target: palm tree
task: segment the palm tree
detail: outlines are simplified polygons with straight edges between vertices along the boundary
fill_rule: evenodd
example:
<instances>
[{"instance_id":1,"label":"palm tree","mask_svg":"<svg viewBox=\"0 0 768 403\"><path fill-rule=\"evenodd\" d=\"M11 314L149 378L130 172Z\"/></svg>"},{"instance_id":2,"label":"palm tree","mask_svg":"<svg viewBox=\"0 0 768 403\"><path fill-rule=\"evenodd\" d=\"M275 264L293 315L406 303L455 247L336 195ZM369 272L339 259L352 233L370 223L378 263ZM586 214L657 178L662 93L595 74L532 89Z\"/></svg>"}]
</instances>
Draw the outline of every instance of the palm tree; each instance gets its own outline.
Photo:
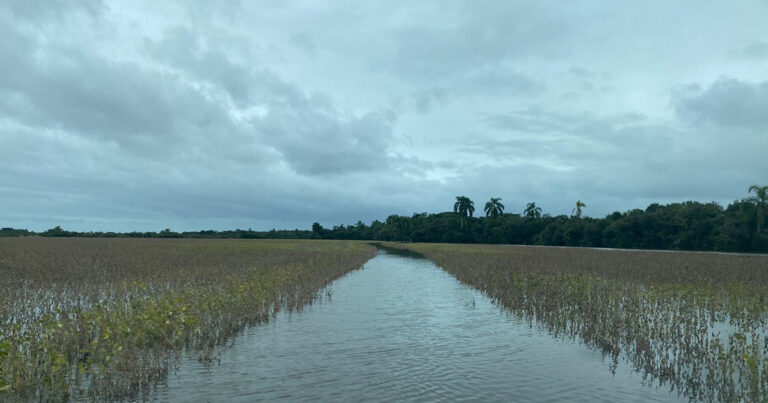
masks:
<instances>
[{"instance_id":1,"label":"palm tree","mask_svg":"<svg viewBox=\"0 0 768 403\"><path fill-rule=\"evenodd\" d=\"M535 202L529 202L531 203L527 203L527 207L524 211L524 216L527 218L540 218L542 209L540 207L536 207Z\"/></svg>"},{"instance_id":2,"label":"palm tree","mask_svg":"<svg viewBox=\"0 0 768 403\"><path fill-rule=\"evenodd\" d=\"M761 232L761 227L765 220L765 211L768 204L768 186L764 186L752 185L749 189L749 193L755 192L755 196L749 199L756 204L757 210L757 232Z\"/></svg>"},{"instance_id":3,"label":"palm tree","mask_svg":"<svg viewBox=\"0 0 768 403\"><path fill-rule=\"evenodd\" d=\"M503 199L499 198L492 198L485 205L484 209L487 217L496 217L502 214L505 207L500 201Z\"/></svg>"},{"instance_id":4,"label":"palm tree","mask_svg":"<svg viewBox=\"0 0 768 403\"><path fill-rule=\"evenodd\" d=\"M474 203L468 197L464 196L457 196L456 201L454 205L454 212L458 213L462 216L461 223L461 227L464 228L464 221L466 216L472 217L475 210Z\"/></svg>"},{"instance_id":5,"label":"palm tree","mask_svg":"<svg viewBox=\"0 0 768 403\"><path fill-rule=\"evenodd\" d=\"M575 217L580 218L582 214L582 208L587 206L586 205L586 204L579 200L576 202L576 206L572 211L572 215L576 215L575 216Z\"/></svg>"},{"instance_id":6,"label":"palm tree","mask_svg":"<svg viewBox=\"0 0 768 403\"><path fill-rule=\"evenodd\" d=\"M467 216L472 217L475 210L473 201L465 196L457 196L456 201L454 205L454 212L456 212L463 216Z\"/></svg>"}]
</instances>

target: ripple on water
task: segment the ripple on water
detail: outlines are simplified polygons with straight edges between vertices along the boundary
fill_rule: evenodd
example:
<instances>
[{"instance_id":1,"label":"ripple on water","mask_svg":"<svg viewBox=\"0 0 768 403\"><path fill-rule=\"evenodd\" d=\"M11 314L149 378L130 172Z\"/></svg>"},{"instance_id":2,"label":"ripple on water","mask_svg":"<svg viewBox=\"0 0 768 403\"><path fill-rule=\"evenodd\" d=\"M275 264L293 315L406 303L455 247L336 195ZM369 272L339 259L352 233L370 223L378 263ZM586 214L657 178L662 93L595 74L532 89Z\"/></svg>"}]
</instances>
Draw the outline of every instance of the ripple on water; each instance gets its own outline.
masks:
<instances>
[{"instance_id":1,"label":"ripple on water","mask_svg":"<svg viewBox=\"0 0 768 403\"><path fill-rule=\"evenodd\" d=\"M588 350L577 342L556 339L503 312L480 293L463 285L429 261L380 253L363 270L353 272L334 283L333 301L313 305L299 313L281 313L270 323L248 329L221 358L221 364L208 368L190 357L183 360L179 372L152 396L151 400L198 401L313 400L420 401L502 400L539 401L667 401L684 400L662 389L643 387L641 376L620 365L614 377L597 352Z\"/></svg>"}]
</instances>

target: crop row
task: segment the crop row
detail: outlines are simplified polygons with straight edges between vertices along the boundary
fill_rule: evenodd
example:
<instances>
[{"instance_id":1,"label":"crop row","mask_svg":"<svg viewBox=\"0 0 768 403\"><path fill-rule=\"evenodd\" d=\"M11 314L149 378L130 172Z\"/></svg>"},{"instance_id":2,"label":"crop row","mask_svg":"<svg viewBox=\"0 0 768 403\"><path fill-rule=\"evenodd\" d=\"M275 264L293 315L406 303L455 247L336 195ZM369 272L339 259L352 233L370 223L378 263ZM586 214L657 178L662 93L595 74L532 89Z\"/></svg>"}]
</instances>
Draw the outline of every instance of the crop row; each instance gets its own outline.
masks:
<instances>
[{"instance_id":1,"label":"crop row","mask_svg":"<svg viewBox=\"0 0 768 403\"><path fill-rule=\"evenodd\" d=\"M650 383L664 385L693 400L720 401L763 401L768 395L768 284L765 280L768 269L768 256L721 255L693 253L614 251L588 249L422 244L390 244L395 247L411 249L427 257L463 282L484 292L497 303L519 316L559 337L579 340L604 353L614 370L621 360L626 360Z\"/></svg>"},{"instance_id":2,"label":"crop row","mask_svg":"<svg viewBox=\"0 0 768 403\"><path fill-rule=\"evenodd\" d=\"M60 400L71 398L106 400L146 392L149 386L167 376L181 352L186 350L198 354L201 360L213 360L226 341L246 327L267 320L280 309L299 309L316 298L318 291L347 272L360 267L374 253L370 246L352 242L135 240L35 239L3 240L0 244L0 375L0 397L15 400Z\"/></svg>"}]
</instances>

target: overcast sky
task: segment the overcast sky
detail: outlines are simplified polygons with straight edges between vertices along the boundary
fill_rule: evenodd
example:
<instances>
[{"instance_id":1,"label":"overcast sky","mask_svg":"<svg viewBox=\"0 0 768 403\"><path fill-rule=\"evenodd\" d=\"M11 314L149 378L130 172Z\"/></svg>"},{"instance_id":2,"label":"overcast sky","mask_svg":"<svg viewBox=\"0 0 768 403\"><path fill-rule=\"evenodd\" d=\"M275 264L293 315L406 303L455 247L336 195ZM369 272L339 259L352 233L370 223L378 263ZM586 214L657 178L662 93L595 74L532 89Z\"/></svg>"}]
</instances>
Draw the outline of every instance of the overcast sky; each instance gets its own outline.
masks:
<instances>
[{"instance_id":1,"label":"overcast sky","mask_svg":"<svg viewBox=\"0 0 768 403\"><path fill-rule=\"evenodd\" d=\"M587 203L584 214L598 217L651 204L690 200L728 202L746 196L749 185L768 183L768 1L451 1L447 0L391 1L53 1L5 0L0 3L0 226L42 230L58 225L71 230L159 230L307 228L316 220L325 226L451 209L456 195L472 197L479 211L490 197L502 197L508 212L522 212L526 202L535 201L547 214L569 214L577 198Z\"/></svg>"}]
</instances>

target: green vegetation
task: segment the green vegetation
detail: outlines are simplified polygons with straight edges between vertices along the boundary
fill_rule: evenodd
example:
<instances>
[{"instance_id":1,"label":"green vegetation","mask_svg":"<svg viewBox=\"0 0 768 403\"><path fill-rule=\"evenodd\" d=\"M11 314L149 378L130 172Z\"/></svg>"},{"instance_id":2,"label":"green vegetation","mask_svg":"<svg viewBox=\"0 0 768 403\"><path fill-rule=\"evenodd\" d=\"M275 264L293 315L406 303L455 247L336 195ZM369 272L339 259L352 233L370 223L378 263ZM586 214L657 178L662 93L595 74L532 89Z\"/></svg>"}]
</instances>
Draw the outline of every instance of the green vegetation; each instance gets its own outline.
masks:
<instances>
[{"instance_id":1,"label":"green vegetation","mask_svg":"<svg viewBox=\"0 0 768 403\"><path fill-rule=\"evenodd\" d=\"M576 217L577 218L581 218L582 212L582 208L586 207L586 204L584 203L580 200L579 199L576 203L576 207L572 210L572 215Z\"/></svg>"},{"instance_id":2,"label":"green vegetation","mask_svg":"<svg viewBox=\"0 0 768 403\"><path fill-rule=\"evenodd\" d=\"M314 300L321 289L350 270L357 269L375 253L373 248L363 243L323 241L159 240L124 239L41 238L0 238L0 400L62 400L73 397L106 400L144 392L152 383L164 378L182 351L196 352L202 360L213 360L226 341L246 327L264 321L281 309L298 309Z\"/></svg>"},{"instance_id":3,"label":"green vegetation","mask_svg":"<svg viewBox=\"0 0 768 403\"><path fill-rule=\"evenodd\" d=\"M337 226L327 230L315 222L312 235L317 238L418 242L469 243L599 247L633 249L653 249L740 252L768 252L768 232L765 224L768 205L768 187L751 187L757 195L732 203L725 208L716 203L685 202L665 205L651 204L644 210L637 209L623 213L615 212L603 218L584 217L581 210L587 205L579 199L571 215L549 216L534 202L528 203L522 215L488 212L489 202L486 206L486 217L470 217L458 207L472 202L464 196L457 197L453 213L449 212L435 214L419 213L410 217L393 215L383 222L374 221L369 225L359 223L354 226Z\"/></svg>"},{"instance_id":4,"label":"green vegetation","mask_svg":"<svg viewBox=\"0 0 768 403\"><path fill-rule=\"evenodd\" d=\"M465 217L472 217L475 210L474 204L475 203L465 196L457 196L454 205L454 212L460 216L461 228L464 228L465 224Z\"/></svg>"},{"instance_id":5,"label":"green vegetation","mask_svg":"<svg viewBox=\"0 0 768 403\"><path fill-rule=\"evenodd\" d=\"M472 217L475 210L474 204L475 203L465 196L457 196L454 205L454 212L458 213L461 216L467 216Z\"/></svg>"},{"instance_id":6,"label":"green vegetation","mask_svg":"<svg viewBox=\"0 0 768 403\"><path fill-rule=\"evenodd\" d=\"M529 202L526 207L526 208L523 213L524 217L531 219L537 219L541 217L542 208L536 206L535 202Z\"/></svg>"},{"instance_id":7,"label":"green vegetation","mask_svg":"<svg viewBox=\"0 0 768 403\"><path fill-rule=\"evenodd\" d=\"M765 221L765 216L766 206L768 206L768 186L762 186L752 185L749 189L750 193L754 192L755 196L749 199L754 202L756 206L757 213L756 226L757 224L756 230L758 233L762 232L762 226Z\"/></svg>"},{"instance_id":8,"label":"green vegetation","mask_svg":"<svg viewBox=\"0 0 768 403\"><path fill-rule=\"evenodd\" d=\"M583 341L586 345L600 350L610 359L614 369L620 360L626 360L648 380L664 385L693 400L720 401L764 401L768 392L768 256L711 254L683 252L619 251L570 248L549 248L479 245L411 244L386 244L422 254L465 283L481 290L501 306L558 336Z\"/></svg>"},{"instance_id":9,"label":"green vegetation","mask_svg":"<svg viewBox=\"0 0 768 403\"><path fill-rule=\"evenodd\" d=\"M503 214L505 207L501 202L502 198L496 198L492 197L485 205L484 210L486 214L486 217L497 217Z\"/></svg>"}]
</instances>

